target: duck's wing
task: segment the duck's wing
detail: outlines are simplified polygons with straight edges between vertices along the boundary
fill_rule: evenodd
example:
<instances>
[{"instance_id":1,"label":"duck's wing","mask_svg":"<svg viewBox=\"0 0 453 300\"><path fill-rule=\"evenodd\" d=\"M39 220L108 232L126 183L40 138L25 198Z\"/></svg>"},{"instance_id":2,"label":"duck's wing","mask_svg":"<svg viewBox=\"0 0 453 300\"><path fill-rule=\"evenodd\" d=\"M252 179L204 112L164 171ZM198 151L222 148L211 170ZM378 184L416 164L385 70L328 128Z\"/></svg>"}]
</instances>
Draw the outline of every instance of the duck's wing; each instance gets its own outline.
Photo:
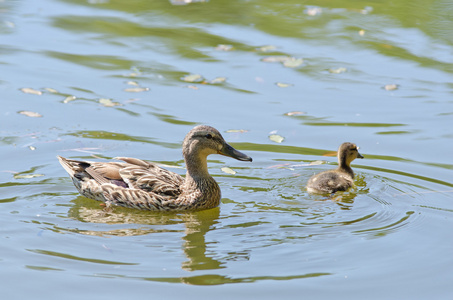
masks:
<instances>
[{"instance_id":1,"label":"duck's wing","mask_svg":"<svg viewBox=\"0 0 453 300\"><path fill-rule=\"evenodd\" d=\"M150 210L184 210L190 207L185 202L178 199L181 194L181 186L184 180L181 176L160 167L156 164L138 159L122 157L117 158L125 162L90 162L67 159L62 157L58 157L61 164L71 177L74 184L81 194L92 199L102 201L109 205L115 205Z\"/></svg>"},{"instance_id":2,"label":"duck's wing","mask_svg":"<svg viewBox=\"0 0 453 300\"><path fill-rule=\"evenodd\" d=\"M91 190L96 186L102 186L108 184L120 188L133 189L137 189L158 195L169 196L177 196L181 193L180 187L184 180L180 175L169 171L158 166L157 164L134 158L121 157L115 158L125 162L91 162L67 159L62 157L58 157L61 164L71 177L79 190L84 189L88 182Z\"/></svg>"},{"instance_id":3,"label":"duck's wing","mask_svg":"<svg viewBox=\"0 0 453 300\"><path fill-rule=\"evenodd\" d=\"M98 184L106 183L110 183L109 179L114 180L122 180L119 174L119 170L126 164L122 163L103 163L82 161L69 159L59 156L57 156L60 162L63 167L72 178L78 180L90 179L94 179Z\"/></svg>"},{"instance_id":4,"label":"duck's wing","mask_svg":"<svg viewBox=\"0 0 453 300\"><path fill-rule=\"evenodd\" d=\"M147 162L136 158L118 157L116 159L126 162L125 166L118 170L119 175L129 188L138 189L143 191L165 196L177 196L181 194L181 186L184 180L180 175L162 168L155 163Z\"/></svg>"}]
</instances>

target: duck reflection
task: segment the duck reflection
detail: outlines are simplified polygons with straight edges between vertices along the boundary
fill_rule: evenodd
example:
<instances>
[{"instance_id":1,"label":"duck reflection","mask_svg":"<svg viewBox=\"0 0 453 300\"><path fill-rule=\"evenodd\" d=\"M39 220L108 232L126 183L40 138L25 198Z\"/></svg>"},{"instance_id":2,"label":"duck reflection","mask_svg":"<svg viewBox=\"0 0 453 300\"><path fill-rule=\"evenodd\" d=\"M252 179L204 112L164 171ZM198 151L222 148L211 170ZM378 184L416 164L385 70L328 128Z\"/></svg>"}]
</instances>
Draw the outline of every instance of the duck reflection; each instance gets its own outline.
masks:
<instances>
[{"instance_id":1,"label":"duck reflection","mask_svg":"<svg viewBox=\"0 0 453 300\"><path fill-rule=\"evenodd\" d=\"M84 230L76 229L77 233L96 236L135 236L166 232L181 232L180 226L173 225L184 224L183 249L188 260L182 263L182 269L189 271L215 269L223 268L222 262L210 257L207 253L207 247L205 237L206 233L213 229L218 222L220 211L218 207L209 210L181 213L164 213L160 212L156 213L119 207L115 207L109 210L103 209L99 204L84 197L80 196L72 202L76 204L69 211L69 217L73 218L85 223L97 223L115 225L116 229L106 230Z\"/></svg>"}]
</instances>

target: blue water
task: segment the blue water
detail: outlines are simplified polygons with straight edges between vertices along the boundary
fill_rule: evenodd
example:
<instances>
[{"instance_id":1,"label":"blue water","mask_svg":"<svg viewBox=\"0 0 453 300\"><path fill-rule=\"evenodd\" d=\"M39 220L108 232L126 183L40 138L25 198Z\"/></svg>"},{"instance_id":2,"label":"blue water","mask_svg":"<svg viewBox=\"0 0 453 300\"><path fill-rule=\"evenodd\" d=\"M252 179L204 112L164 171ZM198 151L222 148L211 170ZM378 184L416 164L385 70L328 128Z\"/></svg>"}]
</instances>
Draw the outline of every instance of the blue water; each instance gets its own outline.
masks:
<instances>
[{"instance_id":1,"label":"blue water","mask_svg":"<svg viewBox=\"0 0 453 300\"><path fill-rule=\"evenodd\" d=\"M2 105L0 127L0 203L1 219L0 276L4 299L80 299L166 298L267 299L283 298L348 299L448 299L452 297L453 204L452 159L453 74L452 5L445 1L394 2L386 1L353 3L345 1L210 1L178 5L169 1L45 1L0 1L0 92ZM55 156L102 161L117 156L136 157L162 163L178 174L185 174L180 145L186 133L198 123L216 127L233 146L254 158L251 164L219 156L210 156L208 168L223 190L220 208L193 213L161 214L118 208L106 213L98 202L80 196ZM336 167L335 149L344 141L356 142L366 159L353 161L356 188L332 197L308 194L304 187L311 174ZM299 66L287 67L281 62L265 62L281 56L304 60ZM191 74L202 75L202 81L184 81ZM285 138L280 144L269 138L273 133ZM234 176L221 170L222 166L235 170ZM23 111L41 114L34 118Z\"/></svg>"}]
</instances>

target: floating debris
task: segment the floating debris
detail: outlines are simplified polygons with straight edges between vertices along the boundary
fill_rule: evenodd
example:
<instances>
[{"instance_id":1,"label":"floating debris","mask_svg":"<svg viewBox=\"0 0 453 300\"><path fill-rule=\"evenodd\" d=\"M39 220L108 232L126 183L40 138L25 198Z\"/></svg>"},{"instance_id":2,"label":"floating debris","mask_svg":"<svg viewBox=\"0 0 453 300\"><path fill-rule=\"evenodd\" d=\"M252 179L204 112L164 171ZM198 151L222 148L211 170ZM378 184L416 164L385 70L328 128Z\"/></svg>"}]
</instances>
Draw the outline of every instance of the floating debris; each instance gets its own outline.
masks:
<instances>
[{"instance_id":1,"label":"floating debris","mask_svg":"<svg viewBox=\"0 0 453 300\"><path fill-rule=\"evenodd\" d=\"M390 91L397 90L399 87L399 85L395 84L388 84L383 87L383 88L388 91Z\"/></svg>"},{"instance_id":2,"label":"floating debris","mask_svg":"<svg viewBox=\"0 0 453 300\"><path fill-rule=\"evenodd\" d=\"M56 94L57 93L59 92L55 89L51 88L44 88L45 91Z\"/></svg>"},{"instance_id":3,"label":"floating debris","mask_svg":"<svg viewBox=\"0 0 453 300\"><path fill-rule=\"evenodd\" d=\"M149 91L149 88L141 87L136 87L132 88L128 88L124 89L125 92L129 92L136 93L142 92Z\"/></svg>"},{"instance_id":4,"label":"floating debris","mask_svg":"<svg viewBox=\"0 0 453 300\"><path fill-rule=\"evenodd\" d=\"M298 67L302 65L304 61L302 58L297 58L291 57L291 58L283 62L283 65L288 68L294 68Z\"/></svg>"},{"instance_id":5,"label":"floating debris","mask_svg":"<svg viewBox=\"0 0 453 300\"><path fill-rule=\"evenodd\" d=\"M139 84L135 81L127 81L126 84L128 85L135 86L139 86Z\"/></svg>"},{"instance_id":6,"label":"floating debris","mask_svg":"<svg viewBox=\"0 0 453 300\"><path fill-rule=\"evenodd\" d=\"M22 88L20 89L23 93L37 95L42 95L42 91L37 90L30 88Z\"/></svg>"},{"instance_id":7,"label":"floating debris","mask_svg":"<svg viewBox=\"0 0 453 300\"><path fill-rule=\"evenodd\" d=\"M309 7L303 12L306 14L310 16L314 16L318 15L322 13L322 8L318 7Z\"/></svg>"},{"instance_id":8,"label":"floating debris","mask_svg":"<svg viewBox=\"0 0 453 300\"><path fill-rule=\"evenodd\" d=\"M37 177L41 177L45 175L41 174L15 174L14 177L16 179L28 179Z\"/></svg>"},{"instance_id":9,"label":"floating debris","mask_svg":"<svg viewBox=\"0 0 453 300\"><path fill-rule=\"evenodd\" d=\"M234 50L234 47L232 45L220 44L215 47L215 50L220 51L230 51Z\"/></svg>"},{"instance_id":10,"label":"floating debris","mask_svg":"<svg viewBox=\"0 0 453 300\"><path fill-rule=\"evenodd\" d=\"M284 141L284 137L281 136L277 134L271 134L269 137L270 140L277 143L282 143Z\"/></svg>"},{"instance_id":11,"label":"floating debris","mask_svg":"<svg viewBox=\"0 0 453 300\"><path fill-rule=\"evenodd\" d=\"M63 103L67 103L69 102L77 99L76 96L70 95L72 96L67 96L63 101Z\"/></svg>"},{"instance_id":12,"label":"floating debris","mask_svg":"<svg viewBox=\"0 0 453 300\"><path fill-rule=\"evenodd\" d=\"M306 114L306 112L298 111L291 111L293 112L288 112L284 114L288 116L293 116L302 115Z\"/></svg>"},{"instance_id":13,"label":"floating debris","mask_svg":"<svg viewBox=\"0 0 453 300\"><path fill-rule=\"evenodd\" d=\"M219 84L223 83L228 79L225 77L217 77L211 80L209 80L205 79L202 75L198 74L191 74L181 77L181 80L191 83L210 84Z\"/></svg>"},{"instance_id":14,"label":"floating debris","mask_svg":"<svg viewBox=\"0 0 453 300\"><path fill-rule=\"evenodd\" d=\"M124 76L127 77L131 77L132 78L140 76L140 73L134 72L132 72Z\"/></svg>"},{"instance_id":15,"label":"floating debris","mask_svg":"<svg viewBox=\"0 0 453 300\"><path fill-rule=\"evenodd\" d=\"M361 30L357 33L361 36L364 36L365 34L365 30Z\"/></svg>"},{"instance_id":16,"label":"floating debris","mask_svg":"<svg viewBox=\"0 0 453 300\"><path fill-rule=\"evenodd\" d=\"M228 79L225 77L218 77L214 78L215 79L209 81L208 83L211 84L218 84L223 83Z\"/></svg>"},{"instance_id":17,"label":"floating debris","mask_svg":"<svg viewBox=\"0 0 453 300\"><path fill-rule=\"evenodd\" d=\"M278 62L282 63L290 59L292 57L288 56L269 56L261 59L261 61L266 62Z\"/></svg>"},{"instance_id":18,"label":"floating debris","mask_svg":"<svg viewBox=\"0 0 453 300\"><path fill-rule=\"evenodd\" d=\"M309 163L310 166L317 165L325 164L324 163L324 161L318 160L314 161L313 161Z\"/></svg>"},{"instance_id":19,"label":"floating debris","mask_svg":"<svg viewBox=\"0 0 453 300\"><path fill-rule=\"evenodd\" d=\"M28 146L29 149L33 151L36 150L36 147L32 146Z\"/></svg>"},{"instance_id":20,"label":"floating debris","mask_svg":"<svg viewBox=\"0 0 453 300\"><path fill-rule=\"evenodd\" d=\"M28 111L20 111L17 113L30 117L42 117L42 115L36 112Z\"/></svg>"},{"instance_id":21,"label":"floating debris","mask_svg":"<svg viewBox=\"0 0 453 300\"><path fill-rule=\"evenodd\" d=\"M114 102L110 99L104 98L100 98L99 101L99 103L106 107L109 107L120 106L121 104L117 102Z\"/></svg>"},{"instance_id":22,"label":"floating debris","mask_svg":"<svg viewBox=\"0 0 453 300\"><path fill-rule=\"evenodd\" d=\"M288 56L268 56L270 57L265 57L260 61L267 62L277 62L281 63L286 67L291 68L295 68L301 66L304 62L305 61L301 58L297 58Z\"/></svg>"},{"instance_id":23,"label":"floating debris","mask_svg":"<svg viewBox=\"0 0 453 300\"><path fill-rule=\"evenodd\" d=\"M228 167L222 167L221 170L226 173L229 174L235 175L236 173L237 172Z\"/></svg>"},{"instance_id":24,"label":"floating debris","mask_svg":"<svg viewBox=\"0 0 453 300\"><path fill-rule=\"evenodd\" d=\"M201 75L197 74L191 74L184 76L180 79L186 82L196 83L204 81L204 79Z\"/></svg>"},{"instance_id":25,"label":"floating debris","mask_svg":"<svg viewBox=\"0 0 453 300\"><path fill-rule=\"evenodd\" d=\"M285 83L279 82L277 82L276 85L281 88L286 88L294 85L292 84Z\"/></svg>"},{"instance_id":26,"label":"floating debris","mask_svg":"<svg viewBox=\"0 0 453 300\"><path fill-rule=\"evenodd\" d=\"M265 45L267 46L263 46L256 49L257 51L262 52L269 52L273 51L277 49L277 47L273 45Z\"/></svg>"},{"instance_id":27,"label":"floating debris","mask_svg":"<svg viewBox=\"0 0 453 300\"><path fill-rule=\"evenodd\" d=\"M344 73L347 71L347 68L343 67L338 67L340 68L333 68L329 69L329 72L333 74L337 74Z\"/></svg>"}]
</instances>

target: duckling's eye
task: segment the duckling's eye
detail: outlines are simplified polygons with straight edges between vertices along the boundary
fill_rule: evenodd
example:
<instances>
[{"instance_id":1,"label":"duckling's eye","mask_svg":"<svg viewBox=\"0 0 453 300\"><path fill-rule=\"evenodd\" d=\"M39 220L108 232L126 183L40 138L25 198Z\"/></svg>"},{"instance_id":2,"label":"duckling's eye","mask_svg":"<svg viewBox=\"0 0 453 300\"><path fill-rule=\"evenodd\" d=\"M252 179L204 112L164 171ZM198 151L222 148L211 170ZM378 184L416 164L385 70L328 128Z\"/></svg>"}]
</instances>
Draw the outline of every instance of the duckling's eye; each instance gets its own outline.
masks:
<instances>
[{"instance_id":1,"label":"duckling's eye","mask_svg":"<svg viewBox=\"0 0 453 300\"><path fill-rule=\"evenodd\" d=\"M212 139L212 135L208 133L208 135L207 133L205 137L209 139Z\"/></svg>"}]
</instances>

